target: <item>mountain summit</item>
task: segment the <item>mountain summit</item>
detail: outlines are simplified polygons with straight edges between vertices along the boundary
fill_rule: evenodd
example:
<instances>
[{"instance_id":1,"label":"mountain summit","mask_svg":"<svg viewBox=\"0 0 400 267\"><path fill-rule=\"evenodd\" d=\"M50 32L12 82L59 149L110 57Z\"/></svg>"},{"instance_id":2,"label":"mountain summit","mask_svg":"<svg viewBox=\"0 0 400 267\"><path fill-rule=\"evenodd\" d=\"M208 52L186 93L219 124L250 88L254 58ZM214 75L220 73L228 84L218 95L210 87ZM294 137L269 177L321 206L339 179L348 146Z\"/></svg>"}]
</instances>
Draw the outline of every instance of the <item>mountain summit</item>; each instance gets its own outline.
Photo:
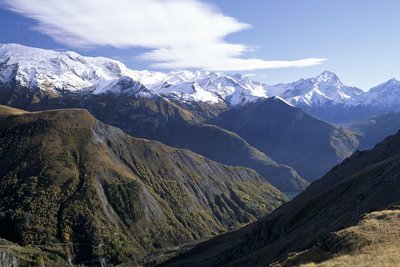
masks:
<instances>
[{"instance_id":1,"label":"mountain summit","mask_svg":"<svg viewBox=\"0 0 400 267\"><path fill-rule=\"evenodd\" d=\"M0 82L5 83L15 81L18 86L25 87L33 90L37 89L45 91L51 91L55 92L66 91L74 92L79 91L95 91L96 89L104 87L113 81L123 76L128 75L129 71L123 63L114 60L103 58L84 57L74 52L69 51L63 52L28 47L16 44L5 44L0 46Z\"/></svg>"},{"instance_id":2,"label":"mountain summit","mask_svg":"<svg viewBox=\"0 0 400 267\"><path fill-rule=\"evenodd\" d=\"M384 83L373 88L369 91L368 96L365 101L365 104L372 105L378 107L385 106L390 109L398 109L400 105L400 81L396 79L391 79Z\"/></svg>"},{"instance_id":3,"label":"mountain summit","mask_svg":"<svg viewBox=\"0 0 400 267\"><path fill-rule=\"evenodd\" d=\"M286 91L280 96L293 106L302 106L302 105L311 107L316 106L322 106L328 104L337 104L341 103L346 104L354 104L363 95L363 91L357 88L344 85L334 73L325 70L324 72L315 78L305 79L286 85Z\"/></svg>"}]
</instances>

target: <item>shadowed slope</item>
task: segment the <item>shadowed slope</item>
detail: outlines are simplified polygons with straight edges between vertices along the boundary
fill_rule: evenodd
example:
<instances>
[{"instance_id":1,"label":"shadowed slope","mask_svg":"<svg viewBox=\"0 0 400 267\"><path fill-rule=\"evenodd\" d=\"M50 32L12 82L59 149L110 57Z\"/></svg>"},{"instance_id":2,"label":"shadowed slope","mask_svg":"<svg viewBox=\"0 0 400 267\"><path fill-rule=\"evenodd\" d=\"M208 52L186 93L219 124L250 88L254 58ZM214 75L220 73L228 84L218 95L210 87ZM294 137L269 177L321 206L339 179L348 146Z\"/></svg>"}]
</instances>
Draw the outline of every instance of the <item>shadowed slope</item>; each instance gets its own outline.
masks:
<instances>
[{"instance_id":1,"label":"shadowed slope","mask_svg":"<svg viewBox=\"0 0 400 267\"><path fill-rule=\"evenodd\" d=\"M332 125L310 116L299 109L291 107L279 99L275 99L271 98L231 109L223 113L211 122L221 127L237 133L251 145L270 156L279 162L286 164L294 168L304 177L309 181L312 181L319 178L341 161L352 154L357 147L358 141L354 135L349 131L343 128Z\"/></svg>"},{"instance_id":2,"label":"shadowed slope","mask_svg":"<svg viewBox=\"0 0 400 267\"><path fill-rule=\"evenodd\" d=\"M400 130L400 113L397 112L385 114L355 123L350 125L349 128L361 136L358 138L360 139L359 150L364 150L373 148L375 145L385 139L387 136L395 134L396 132Z\"/></svg>"},{"instance_id":3,"label":"shadowed slope","mask_svg":"<svg viewBox=\"0 0 400 267\"><path fill-rule=\"evenodd\" d=\"M400 247L397 221L398 207L400 200L400 132L379 144L373 150L362 152L358 152L333 169L325 176L311 185L307 190L291 201L259 221L237 231L223 235L207 242L165 264L165 266L183 266L187 264L194 266L266 266L277 261L286 266L291 266L296 263L326 262L328 266L332 264L351 261L352 257L356 257L359 250L364 260L368 260L368 255L374 255L374 251L381 251L388 247L388 257L385 262L399 264L399 257L389 251ZM397 236L381 244L379 230L363 226L371 224L371 220L388 230L390 235ZM357 263L362 266L362 259ZM340 254L345 258L339 259Z\"/></svg>"},{"instance_id":4,"label":"shadowed slope","mask_svg":"<svg viewBox=\"0 0 400 267\"><path fill-rule=\"evenodd\" d=\"M265 153L259 151L235 133L213 125L202 123L203 118L193 114L190 109L186 110L168 100L161 98L148 98L124 99L109 95L92 98L87 102L96 104L88 107L98 119L119 127L134 136L157 140L172 146L191 150L211 159L228 165L249 167L255 170L269 182L282 191L302 191L308 186L308 182L303 179L293 168L276 162ZM206 104L202 108L207 109Z\"/></svg>"}]
</instances>

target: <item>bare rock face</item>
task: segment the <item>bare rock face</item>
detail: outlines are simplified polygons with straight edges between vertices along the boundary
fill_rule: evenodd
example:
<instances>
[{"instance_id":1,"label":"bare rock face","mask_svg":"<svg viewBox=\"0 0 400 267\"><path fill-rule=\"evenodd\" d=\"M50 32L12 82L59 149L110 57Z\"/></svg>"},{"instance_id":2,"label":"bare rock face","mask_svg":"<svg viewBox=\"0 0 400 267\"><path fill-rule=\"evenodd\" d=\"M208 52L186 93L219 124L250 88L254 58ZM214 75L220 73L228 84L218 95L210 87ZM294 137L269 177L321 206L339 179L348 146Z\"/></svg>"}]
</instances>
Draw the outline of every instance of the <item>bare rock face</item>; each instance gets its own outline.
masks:
<instances>
[{"instance_id":1,"label":"bare rock face","mask_svg":"<svg viewBox=\"0 0 400 267\"><path fill-rule=\"evenodd\" d=\"M13 255L9 254L5 252L1 252L0 250L0 266L5 267L18 267L19 265L17 258Z\"/></svg>"}]
</instances>

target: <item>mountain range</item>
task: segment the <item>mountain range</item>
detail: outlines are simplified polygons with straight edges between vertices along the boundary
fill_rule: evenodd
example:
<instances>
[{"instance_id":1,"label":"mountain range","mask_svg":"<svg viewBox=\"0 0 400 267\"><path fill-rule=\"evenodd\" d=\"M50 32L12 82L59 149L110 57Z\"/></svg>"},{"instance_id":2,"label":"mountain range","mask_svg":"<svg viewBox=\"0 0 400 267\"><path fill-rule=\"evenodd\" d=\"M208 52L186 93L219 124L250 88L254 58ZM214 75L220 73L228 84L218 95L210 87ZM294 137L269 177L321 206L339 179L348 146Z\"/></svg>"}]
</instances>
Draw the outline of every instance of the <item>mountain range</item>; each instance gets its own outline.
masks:
<instances>
[{"instance_id":1,"label":"mountain range","mask_svg":"<svg viewBox=\"0 0 400 267\"><path fill-rule=\"evenodd\" d=\"M14 81L19 86L31 89L38 88L43 91L50 91L54 96L68 93L99 94L106 92L122 93L122 91L140 94L144 96L160 95L179 102L198 102L234 106L256 101L261 98L276 97L295 107L300 107L318 118L332 122L347 123L378 115L399 108L400 102L400 81L393 79L375 87L366 92L358 88L344 85L334 73L326 71L314 78L304 79L287 84L266 85L239 74L230 74L201 71L175 71L168 73L149 71L138 71L129 69L122 63L111 59L101 58L84 57L74 52L59 52L22 46L15 44L2 44L0 48L0 82L5 85ZM119 85L130 82L134 83L129 87Z\"/></svg>"},{"instance_id":2,"label":"mountain range","mask_svg":"<svg viewBox=\"0 0 400 267\"><path fill-rule=\"evenodd\" d=\"M304 89L301 93L308 94L301 84L316 84L334 93L336 87L342 90L339 96L344 96L349 91L354 90L361 96L361 90L344 87L335 75L325 71L319 78L307 80L290 85L267 86L241 75L232 75L219 73L179 71L168 73L129 70L123 63L111 59L83 57L73 52L59 52L27 47L13 44L0 46L0 103L33 111L57 108L85 108L103 122L116 126L136 137L158 140L168 145L188 149L224 164L237 165L253 168L281 190L287 192L297 192L303 190L312 181L318 178L357 149L358 141L352 133L344 129L313 118L300 110L290 106L300 105L301 101L293 102L293 96L289 98L289 92L296 93L300 87ZM253 121L253 129L244 131L243 125L228 125L227 117L243 112L247 116L241 116L241 121ZM322 134L315 137L313 146L306 143L311 140L307 134L321 130ZM285 143L290 140L283 151L272 144ZM345 99L332 93L328 97L335 98L337 103ZM273 118L272 113L286 113L287 117ZM267 97L279 94L274 101L265 101ZM327 158L318 156L318 151L323 151ZM263 136L264 141L260 146L260 140L254 140ZM290 133L298 132L297 136L286 136ZM270 116L259 116L266 113ZM275 131L272 135L267 132ZM296 88L291 90L285 87Z\"/></svg>"},{"instance_id":3,"label":"mountain range","mask_svg":"<svg viewBox=\"0 0 400 267\"><path fill-rule=\"evenodd\" d=\"M245 75L183 70L168 73L132 70L119 61L98 57L85 57L73 52L61 52L28 47L15 44L3 44L0 50L0 265L15 266L65 266L73 264L106 266L110 264L182 266L236 266L351 265L358 266L388 264L397 260L399 223L399 134L386 138L399 130L400 81L393 79L368 91L344 85L334 73L326 71L316 77L287 84L267 85L253 80Z\"/></svg>"},{"instance_id":4,"label":"mountain range","mask_svg":"<svg viewBox=\"0 0 400 267\"><path fill-rule=\"evenodd\" d=\"M73 52L59 52L34 48L13 44L0 46L0 103L33 111L58 108L85 108L102 121L120 128L133 136L156 140L175 147L188 149L224 164L245 166L254 169L283 192L298 192L307 187L308 182L317 179L357 149L370 148L391 133L375 128L381 138L373 139L372 134L363 134L352 125L349 130L328 123L337 121L348 122L393 110L397 106L395 90L400 84L392 80L367 92L343 84L335 74L327 71L315 78L305 79L289 84L267 85L252 80L245 76L206 72L176 71L169 73L130 70L122 63L111 59L85 57ZM368 139L372 138L369 146L358 145L359 141ZM268 100L269 96L275 97L275 101ZM316 134L310 139L311 132Z\"/></svg>"}]
</instances>

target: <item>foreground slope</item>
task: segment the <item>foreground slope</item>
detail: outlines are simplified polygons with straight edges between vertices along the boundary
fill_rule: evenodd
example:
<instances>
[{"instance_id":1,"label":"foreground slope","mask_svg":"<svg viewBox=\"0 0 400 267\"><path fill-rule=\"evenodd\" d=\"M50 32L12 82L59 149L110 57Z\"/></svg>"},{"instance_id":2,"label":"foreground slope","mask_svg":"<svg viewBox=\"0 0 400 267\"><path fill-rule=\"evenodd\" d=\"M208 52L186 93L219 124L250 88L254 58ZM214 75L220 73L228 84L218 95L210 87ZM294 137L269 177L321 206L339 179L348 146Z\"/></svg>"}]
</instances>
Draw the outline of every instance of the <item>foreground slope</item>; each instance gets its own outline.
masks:
<instances>
[{"instance_id":1,"label":"foreground slope","mask_svg":"<svg viewBox=\"0 0 400 267\"><path fill-rule=\"evenodd\" d=\"M223 128L237 133L251 145L280 162L293 167L300 173L300 175L310 181L318 179L334 166L349 156L356 150L358 143L357 138L349 131L343 128L332 125L317 119L296 108L291 107L279 99L275 98L261 100L231 109L223 113L211 122Z\"/></svg>"},{"instance_id":2,"label":"foreground slope","mask_svg":"<svg viewBox=\"0 0 400 267\"><path fill-rule=\"evenodd\" d=\"M166 146L154 141L132 138L116 128L100 123L86 111L78 109L58 110L31 113L0 106L0 192L0 237L23 246L29 246L47 252L41 256L43 261L53 261L49 254L66 263L69 259L76 263L90 262L95 259L116 263L130 261L141 262L146 254L157 249L201 238L205 238L252 221L277 207L285 201L284 195L269 184L255 172L249 169L222 165L186 150L181 150Z\"/></svg>"},{"instance_id":3,"label":"foreground slope","mask_svg":"<svg viewBox=\"0 0 400 267\"><path fill-rule=\"evenodd\" d=\"M398 205L384 210L374 211L364 214L356 225L334 232L325 240L310 249L290 255L287 259L273 264L273 266L296 266L300 265L329 267L332 266L398 266L400 262L399 248L400 220L400 206Z\"/></svg>"},{"instance_id":4,"label":"foreground slope","mask_svg":"<svg viewBox=\"0 0 400 267\"><path fill-rule=\"evenodd\" d=\"M307 190L291 201L259 221L237 231L223 235L207 242L165 264L167 266L184 266L188 263L192 266L261 266L276 265L290 266L302 264L324 264L328 266L335 266L351 262L359 266L364 266L373 262L388 266L400 264L400 260L396 252L400 246L399 218L400 210L400 133L388 138L370 151L358 152L333 169L325 176L311 185ZM381 253L378 258L373 259L374 255Z\"/></svg>"}]
</instances>

